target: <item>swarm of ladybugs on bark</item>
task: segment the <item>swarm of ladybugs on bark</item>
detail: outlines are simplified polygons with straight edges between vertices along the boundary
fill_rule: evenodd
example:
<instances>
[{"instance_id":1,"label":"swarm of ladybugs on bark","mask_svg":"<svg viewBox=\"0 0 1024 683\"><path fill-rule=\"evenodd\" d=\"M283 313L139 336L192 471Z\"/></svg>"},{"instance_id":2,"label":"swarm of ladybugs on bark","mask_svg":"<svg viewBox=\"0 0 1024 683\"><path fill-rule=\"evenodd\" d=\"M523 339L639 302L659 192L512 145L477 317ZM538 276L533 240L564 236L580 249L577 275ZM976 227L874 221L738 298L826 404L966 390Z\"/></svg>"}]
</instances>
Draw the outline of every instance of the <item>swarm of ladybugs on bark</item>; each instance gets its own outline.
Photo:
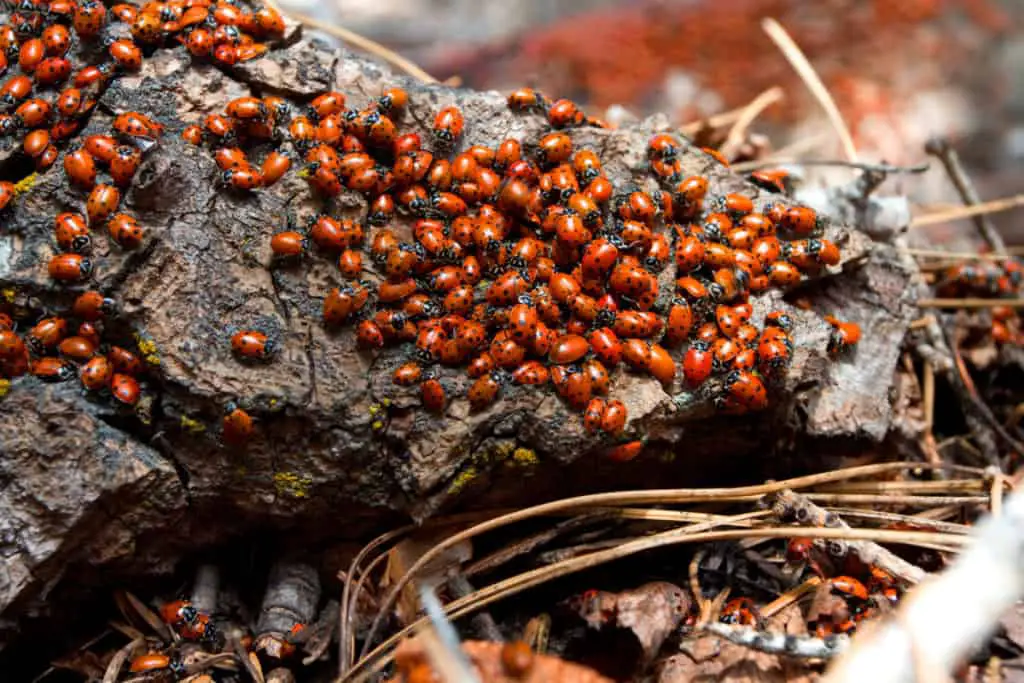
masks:
<instances>
[{"instance_id":1,"label":"swarm of ladybugs on bark","mask_svg":"<svg viewBox=\"0 0 1024 683\"><path fill-rule=\"evenodd\" d=\"M181 43L194 58L228 66L258 57L269 49L264 41L280 37L286 28L278 11L265 7L248 10L230 3L205 0L179 0L107 6L95 0L23 0L9 4L9 21L0 27L0 76L7 76L0 88L0 138L20 140L21 153L42 173L55 164L63 151L63 170L70 184L83 194L83 211L60 213L53 218L53 239L59 251L48 263L49 277L62 284L83 284L92 276L94 264L89 255L94 233L104 231L120 249L131 250L141 246L146 233L137 218L119 208L145 155L155 150L165 127L144 113L127 111L115 117L108 133L92 134L73 146L71 141L86 123L104 89L121 74L139 71L145 52ZM141 396L138 379L145 367L136 352L103 342L103 319L114 311L114 300L93 289L79 295L66 315L46 317L20 335L11 316L0 310L0 377L11 378L30 373L46 381L67 381L77 375L83 387L92 392L108 392L120 405L135 406ZM7 181L0 182L0 212L12 211L18 186ZM76 68L69 55L76 46L80 54L95 56L98 62ZM131 38L111 38L116 23L128 27ZM227 419L246 418L229 409Z\"/></svg>"},{"instance_id":2,"label":"swarm of ladybugs on bark","mask_svg":"<svg viewBox=\"0 0 1024 683\"><path fill-rule=\"evenodd\" d=\"M462 367L473 381L467 395L472 410L484 410L510 385L550 387L582 416L584 427L619 443L608 455L624 461L642 450L642 441L624 439L628 409L614 394L611 378L620 365L672 387L680 373L687 390L702 390L729 414L761 410L793 353L791 318L777 310L758 328L749 297L773 287L789 288L841 260L837 246L821 236L824 221L811 209L710 193L707 178L682 174L681 143L670 135L655 135L645 150L658 191L612 186L595 151L574 144L572 128L604 125L564 99L553 102L526 88L510 94L507 105L523 115L545 117L551 131L534 140L506 139L495 147L461 145L465 118L455 105L437 111L429 139L399 130L410 96L400 88L389 88L363 110L347 108L345 93L325 92L301 107L277 97L242 97L183 131L182 139L208 150L221 170L223 190L246 193L271 186L289 172L298 172L325 202L347 190L364 194L370 207L364 221L332 217L328 211L272 235L270 245L277 261L297 261L314 248L335 258L346 285L331 290L323 304L323 322L330 327L354 325L358 347L367 350L404 344L410 358L393 373L395 385L418 386L425 410L443 414L451 398L437 367ZM259 56L285 26L276 11L207 0L179 0L107 7L93 0L22 0L0 33L4 70L17 68L0 91L0 134L22 137L23 151L41 172L53 165L113 77L141 68L143 50L180 43L195 57L226 65ZM55 255L47 268L52 279L67 286L86 283L94 271L88 252L95 231L104 229L120 249L136 249L145 239L144 225L119 207L145 154L158 153L164 125L142 112L122 112L109 129L63 151L63 171L83 197L84 210L54 216ZM107 295L91 290L79 296L68 316L48 317L21 335L9 317L0 318L0 372L8 378L28 372L58 382L77 375L88 390L110 392L129 407L139 401L142 364L130 350L102 344L102 319L114 305ZM242 359L274 360L277 342L259 329L241 329L231 336L232 351ZM225 441L239 444L250 437L254 424L246 411L231 403L222 422ZM75 73L65 55L76 40L90 44L104 59ZM858 326L829 318L835 328L829 350L839 353L859 341ZM108 40L105 26L119 21L130 27L131 39ZM412 240L403 240L390 224L400 217L413 220ZM16 186L0 184L0 209L12 209ZM671 288L660 285L659 274L668 267L676 272ZM252 150L277 142L258 163Z\"/></svg>"}]
</instances>

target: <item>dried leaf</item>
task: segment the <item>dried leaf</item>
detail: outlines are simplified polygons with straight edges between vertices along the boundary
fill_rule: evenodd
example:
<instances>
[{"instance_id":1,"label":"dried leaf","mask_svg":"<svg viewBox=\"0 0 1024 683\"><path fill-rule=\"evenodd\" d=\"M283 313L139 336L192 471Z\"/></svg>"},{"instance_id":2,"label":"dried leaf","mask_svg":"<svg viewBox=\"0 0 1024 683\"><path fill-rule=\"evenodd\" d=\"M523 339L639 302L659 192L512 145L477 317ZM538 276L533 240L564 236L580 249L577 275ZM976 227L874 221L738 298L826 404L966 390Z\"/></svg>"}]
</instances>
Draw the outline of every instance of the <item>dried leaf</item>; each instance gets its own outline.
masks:
<instances>
[{"instance_id":1,"label":"dried leaf","mask_svg":"<svg viewBox=\"0 0 1024 683\"><path fill-rule=\"evenodd\" d=\"M619 593L616 608L617 625L632 631L643 648L645 663L649 662L656 656L664 641L677 627L689 609L689 599L686 592L681 588L668 582L651 582L629 591Z\"/></svg>"},{"instance_id":2,"label":"dried leaf","mask_svg":"<svg viewBox=\"0 0 1024 683\"><path fill-rule=\"evenodd\" d=\"M418 586L423 585L433 589L447 581L447 573L472 558L472 545L468 540L447 549L419 572L415 580L406 585L402 592L396 608L400 621L405 624L411 623L416 617L419 611ZM380 586L385 588L397 582L420 557L439 542L451 535L452 529L434 529L413 535L397 544L388 554L387 567Z\"/></svg>"},{"instance_id":3,"label":"dried leaf","mask_svg":"<svg viewBox=\"0 0 1024 683\"><path fill-rule=\"evenodd\" d=\"M141 647L144 641L141 639L137 639L122 647L113 657L109 662L103 677L102 683L116 683L121 669L129 657L137 648Z\"/></svg>"},{"instance_id":4,"label":"dried leaf","mask_svg":"<svg viewBox=\"0 0 1024 683\"><path fill-rule=\"evenodd\" d=\"M815 676L814 669L803 662L760 652L734 644L714 636L703 634L681 645L684 653L668 657L656 666L656 683L688 683L695 680L716 681L728 681L732 683L763 683L767 682L808 683ZM783 631L792 635L802 635L806 633L806 626L799 607L794 603L769 620L765 626L770 631Z\"/></svg>"},{"instance_id":5,"label":"dried leaf","mask_svg":"<svg viewBox=\"0 0 1024 683\"><path fill-rule=\"evenodd\" d=\"M517 683L613 683L611 679L605 677L586 667L551 656L534 654L526 671L516 678ZM463 643L463 649L474 665L474 672L482 683L504 683L511 680L502 660L502 651L506 644L486 641L468 641ZM427 658L419 638L412 638L404 641L399 645L395 653L396 663L400 671L405 672L427 664ZM390 679L389 683L404 683L405 679L400 675Z\"/></svg>"}]
</instances>

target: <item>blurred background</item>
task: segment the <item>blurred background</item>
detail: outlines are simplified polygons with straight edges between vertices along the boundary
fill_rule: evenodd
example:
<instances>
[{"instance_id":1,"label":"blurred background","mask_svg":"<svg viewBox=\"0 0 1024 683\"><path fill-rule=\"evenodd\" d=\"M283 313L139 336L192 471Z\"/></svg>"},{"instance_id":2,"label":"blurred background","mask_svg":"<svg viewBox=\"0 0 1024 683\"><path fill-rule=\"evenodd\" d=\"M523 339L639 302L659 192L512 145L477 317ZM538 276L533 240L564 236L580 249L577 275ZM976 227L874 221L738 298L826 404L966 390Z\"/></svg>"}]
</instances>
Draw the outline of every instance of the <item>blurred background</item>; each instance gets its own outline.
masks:
<instances>
[{"instance_id":1,"label":"blurred background","mask_svg":"<svg viewBox=\"0 0 1024 683\"><path fill-rule=\"evenodd\" d=\"M797 75L760 26L764 16L776 18L804 50L838 104L863 158L907 165L924 160L923 142L935 133L953 140L985 200L1020 193L1024 182L1024 36L1024 0L285 0L284 7L348 29L381 43L408 58L439 79L456 79L468 88L508 91L524 84L542 89L550 98L571 97L595 115L617 122L662 111L680 126L742 106L769 88L779 87L784 97L762 113L752 128L762 156L790 148L806 158L841 158L831 127ZM899 181L897 188L922 204L956 203L945 176L935 163L932 172ZM1011 211L996 218L1013 243L1024 243L1024 227Z\"/></svg>"}]
</instances>

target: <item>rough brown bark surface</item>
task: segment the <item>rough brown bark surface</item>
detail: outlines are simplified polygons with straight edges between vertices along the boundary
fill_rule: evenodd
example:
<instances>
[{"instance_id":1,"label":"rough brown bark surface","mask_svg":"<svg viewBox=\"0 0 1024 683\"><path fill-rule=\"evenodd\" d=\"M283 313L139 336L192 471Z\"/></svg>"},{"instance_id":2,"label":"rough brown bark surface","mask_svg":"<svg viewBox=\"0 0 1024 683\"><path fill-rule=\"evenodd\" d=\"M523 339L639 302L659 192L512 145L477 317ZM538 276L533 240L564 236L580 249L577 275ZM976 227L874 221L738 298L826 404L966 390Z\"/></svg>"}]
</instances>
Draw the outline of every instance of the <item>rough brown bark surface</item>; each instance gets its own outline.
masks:
<instances>
[{"instance_id":1,"label":"rough brown bark surface","mask_svg":"<svg viewBox=\"0 0 1024 683\"><path fill-rule=\"evenodd\" d=\"M69 386L46 386L29 377L15 380L0 405L0 616L14 617L75 566L89 565L129 576L169 570L183 555L238 535L290 530L293 541L326 536L356 536L402 517L424 518L458 499L474 505L516 505L573 491L629 485L681 486L739 473L737 469L769 456L776 441L803 433L816 437L881 440L889 427L889 387L900 340L912 316L905 272L885 247L875 251L864 235L835 227L829 233L844 249L845 270L824 289L823 310L861 323L866 335L857 352L835 363L826 353L829 326L815 313L794 309L796 354L789 374L766 414L716 419L710 406L697 402L682 411L656 380L617 371L611 392L629 407L631 431L651 437L648 456L623 466L600 460L600 444L553 393L512 387L489 409L474 415L463 398L468 384L464 371L442 370L452 403L441 418L422 411L416 391L392 386L391 370L406 357L402 348L373 354L357 350L352 330L326 331L320 317L323 296L342 282L333 261L315 256L292 268L271 267L269 239L292 211L300 220L323 209L294 171L272 188L242 195L217 186L218 170L208 152L181 141L180 130L242 95L280 94L300 104L324 89L340 90L359 108L390 84L407 86L412 102L399 127L426 135L437 109L457 102L468 121L463 145L495 145L507 136L536 141L545 122L507 110L503 95L415 84L349 52L331 52L303 39L295 27L286 47L229 72L193 62L181 48L157 51L136 75L122 77L107 90L83 135L107 129L114 114L130 110L144 111L168 126L157 150L148 155L124 204L149 231L143 248L128 253L94 240L94 286L116 297L121 308L107 332L131 347L141 341L150 361L142 420ZM0 284L15 303L44 311L65 311L81 287L56 287L46 276L54 214L81 208L84 195L68 186L58 162L23 196L0 230ZM658 117L622 130L579 129L572 134L577 145L596 149L615 185L652 182L644 172L646 140L667 123ZM233 329L258 326L278 336L282 351L271 364L242 364L231 355L229 340ZM237 398L257 418L257 436L244 449L224 447L218 436L223 404ZM685 152L685 170L709 177L712 192L762 193L696 150ZM345 193L334 202L333 213L362 219L366 202L357 194ZM394 401L387 430L373 430L374 406L386 397ZM755 319L786 305L775 291L755 300ZM394 229L408 237L409 225L399 219ZM676 455L674 463L650 454Z\"/></svg>"}]
</instances>

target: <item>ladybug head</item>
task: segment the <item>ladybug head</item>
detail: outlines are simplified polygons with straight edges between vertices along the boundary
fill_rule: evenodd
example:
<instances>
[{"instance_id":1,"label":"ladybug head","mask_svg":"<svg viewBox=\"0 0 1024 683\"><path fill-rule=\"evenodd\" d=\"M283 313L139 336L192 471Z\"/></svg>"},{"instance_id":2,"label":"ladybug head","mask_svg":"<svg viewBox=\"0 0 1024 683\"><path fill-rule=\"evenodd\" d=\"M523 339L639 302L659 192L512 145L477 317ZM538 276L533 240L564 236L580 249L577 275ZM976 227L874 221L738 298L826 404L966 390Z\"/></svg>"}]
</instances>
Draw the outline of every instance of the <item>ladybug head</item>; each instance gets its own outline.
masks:
<instances>
[{"instance_id":1,"label":"ladybug head","mask_svg":"<svg viewBox=\"0 0 1024 683\"><path fill-rule=\"evenodd\" d=\"M225 415L229 415L239 409L238 405L233 399L224 404L223 411Z\"/></svg>"},{"instance_id":2,"label":"ladybug head","mask_svg":"<svg viewBox=\"0 0 1024 683\"><path fill-rule=\"evenodd\" d=\"M91 245L91 239L89 235L78 235L72 239L72 248L74 252L81 253L88 250Z\"/></svg>"},{"instance_id":3,"label":"ladybug head","mask_svg":"<svg viewBox=\"0 0 1024 683\"><path fill-rule=\"evenodd\" d=\"M80 274L85 277L90 276L93 270L93 266L91 260L87 258L83 258L80 262Z\"/></svg>"}]
</instances>

